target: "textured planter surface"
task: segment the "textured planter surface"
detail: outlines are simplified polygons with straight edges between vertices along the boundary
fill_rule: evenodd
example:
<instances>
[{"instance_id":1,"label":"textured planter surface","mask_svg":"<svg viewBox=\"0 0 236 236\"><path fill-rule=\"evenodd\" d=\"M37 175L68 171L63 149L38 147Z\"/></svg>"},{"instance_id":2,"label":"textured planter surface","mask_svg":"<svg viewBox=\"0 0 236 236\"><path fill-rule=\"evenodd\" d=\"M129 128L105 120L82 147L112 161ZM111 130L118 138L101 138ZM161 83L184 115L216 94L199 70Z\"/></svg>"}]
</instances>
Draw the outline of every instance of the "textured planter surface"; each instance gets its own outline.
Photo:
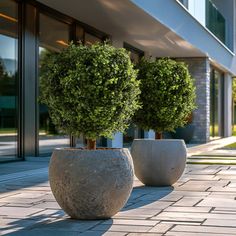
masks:
<instances>
[{"instance_id":1,"label":"textured planter surface","mask_svg":"<svg viewBox=\"0 0 236 236\"><path fill-rule=\"evenodd\" d=\"M136 139L134 140L131 148L131 152L133 159L134 164L135 174L139 180L143 183L147 185L156 186L168 186L174 184L181 176L185 168L186 163L186 159L187 153L185 144L183 140L171 140L173 139L165 140Z\"/></svg>"},{"instance_id":2,"label":"textured planter surface","mask_svg":"<svg viewBox=\"0 0 236 236\"><path fill-rule=\"evenodd\" d=\"M128 149L95 150L63 149L55 149L51 158L49 169L49 178L52 191L58 203L67 214L76 219L104 219L109 218L118 212L126 203L132 190L133 182L133 165L131 156Z\"/></svg>"}]
</instances>

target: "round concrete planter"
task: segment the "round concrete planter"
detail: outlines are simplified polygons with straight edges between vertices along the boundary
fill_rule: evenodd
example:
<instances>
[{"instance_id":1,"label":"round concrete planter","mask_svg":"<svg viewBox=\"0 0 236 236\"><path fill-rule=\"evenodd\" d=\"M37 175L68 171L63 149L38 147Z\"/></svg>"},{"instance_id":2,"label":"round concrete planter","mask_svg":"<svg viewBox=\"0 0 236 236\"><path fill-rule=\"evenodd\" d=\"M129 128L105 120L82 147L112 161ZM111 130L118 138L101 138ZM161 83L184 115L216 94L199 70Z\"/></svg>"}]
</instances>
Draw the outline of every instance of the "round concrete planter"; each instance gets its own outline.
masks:
<instances>
[{"instance_id":1,"label":"round concrete planter","mask_svg":"<svg viewBox=\"0 0 236 236\"><path fill-rule=\"evenodd\" d=\"M175 183L179 179L183 172L185 168L186 160L187 153L185 144L183 140L178 140L170 139L164 140L137 139L134 140L131 148L131 152L133 159L134 164L135 174L140 181L146 185L155 186L169 186Z\"/></svg>"},{"instance_id":2,"label":"round concrete planter","mask_svg":"<svg viewBox=\"0 0 236 236\"><path fill-rule=\"evenodd\" d=\"M132 159L128 149L89 150L71 149L55 149L51 158L49 169L49 178L52 191L58 203L67 214L73 218L78 219L104 219L109 218L114 215L124 206L128 199L132 190L134 173Z\"/></svg>"}]
</instances>

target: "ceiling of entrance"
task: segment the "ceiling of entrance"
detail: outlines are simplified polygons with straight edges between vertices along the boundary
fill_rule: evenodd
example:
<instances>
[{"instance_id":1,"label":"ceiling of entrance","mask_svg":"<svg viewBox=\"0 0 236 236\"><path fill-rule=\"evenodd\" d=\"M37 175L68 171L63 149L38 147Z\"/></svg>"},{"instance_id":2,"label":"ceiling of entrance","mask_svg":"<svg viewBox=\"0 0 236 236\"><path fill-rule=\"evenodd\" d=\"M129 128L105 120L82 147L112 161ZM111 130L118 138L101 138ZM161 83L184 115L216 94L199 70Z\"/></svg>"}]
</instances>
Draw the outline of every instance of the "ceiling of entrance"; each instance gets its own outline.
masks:
<instances>
[{"instance_id":1,"label":"ceiling of entrance","mask_svg":"<svg viewBox=\"0 0 236 236\"><path fill-rule=\"evenodd\" d=\"M113 41L119 40L124 41L140 49L148 52L154 56L161 57L165 56L172 57L204 57L205 54L180 37L174 32L169 29L138 7L129 0L124 0L120 1L114 0L66 0L68 1L60 0L55 1L47 0L40 0L38 1L80 21L92 26L112 36ZM174 15L169 14L171 18Z\"/></svg>"}]
</instances>

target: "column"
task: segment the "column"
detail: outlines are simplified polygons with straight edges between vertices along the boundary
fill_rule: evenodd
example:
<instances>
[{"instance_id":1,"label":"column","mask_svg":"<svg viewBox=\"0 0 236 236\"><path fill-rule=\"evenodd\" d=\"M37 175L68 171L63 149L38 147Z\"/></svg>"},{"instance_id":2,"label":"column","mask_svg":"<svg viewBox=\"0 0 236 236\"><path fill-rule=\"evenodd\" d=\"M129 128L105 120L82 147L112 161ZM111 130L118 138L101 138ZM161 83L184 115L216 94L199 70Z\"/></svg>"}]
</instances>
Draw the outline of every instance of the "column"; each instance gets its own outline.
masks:
<instances>
[{"instance_id":1,"label":"column","mask_svg":"<svg viewBox=\"0 0 236 236\"><path fill-rule=\"evenodd\" d=\"M232 135L232 78L229 74L225 74L224 81L224 107L224 137L228 137Z\"/></svg>"}]
</instances>

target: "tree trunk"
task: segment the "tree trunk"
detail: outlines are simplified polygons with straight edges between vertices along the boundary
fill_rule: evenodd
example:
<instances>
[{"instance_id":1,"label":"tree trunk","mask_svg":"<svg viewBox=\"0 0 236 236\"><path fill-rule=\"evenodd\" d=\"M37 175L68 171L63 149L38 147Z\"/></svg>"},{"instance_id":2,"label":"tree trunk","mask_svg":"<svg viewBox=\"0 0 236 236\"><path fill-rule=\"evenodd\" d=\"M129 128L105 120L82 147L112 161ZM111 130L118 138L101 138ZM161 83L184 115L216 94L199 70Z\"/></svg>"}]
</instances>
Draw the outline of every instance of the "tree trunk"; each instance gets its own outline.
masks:
<instances>
[{"instance_id":1,"label":"tree trunk","mask_svg":"<svg viewBox=\"0 0 236 236\"><path fill-rule=\"evenodd\" d=\"M88 139L87 140L87 149L92 150L96 150L96 140Z\"/></svg>"},{"instance_id":2,"label":"tree trunk","mask_svg":"<svg viewBox=\"0 0 236 236\"><path fill-rule=\"evenodd\" d=\"M155 135L155 139L162 139L163 137L163 136L162 132L156 132Z\"/></svg>"},{"instance_id":3,"label":"tree trunk","mask_svg":"<svg viewBox=\"0 0 236 236\"><path fill-rule=\"evenodd\" d=\"M76 147L76 137L72 135L70 135L70 147L74 147L72 148Z\"/></svg>"}]
</instances>

